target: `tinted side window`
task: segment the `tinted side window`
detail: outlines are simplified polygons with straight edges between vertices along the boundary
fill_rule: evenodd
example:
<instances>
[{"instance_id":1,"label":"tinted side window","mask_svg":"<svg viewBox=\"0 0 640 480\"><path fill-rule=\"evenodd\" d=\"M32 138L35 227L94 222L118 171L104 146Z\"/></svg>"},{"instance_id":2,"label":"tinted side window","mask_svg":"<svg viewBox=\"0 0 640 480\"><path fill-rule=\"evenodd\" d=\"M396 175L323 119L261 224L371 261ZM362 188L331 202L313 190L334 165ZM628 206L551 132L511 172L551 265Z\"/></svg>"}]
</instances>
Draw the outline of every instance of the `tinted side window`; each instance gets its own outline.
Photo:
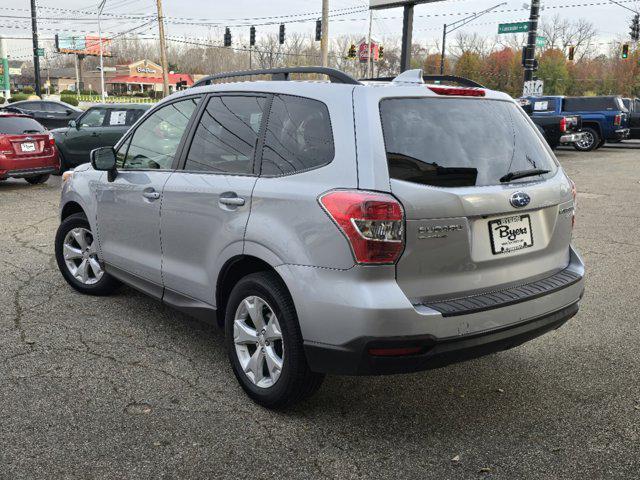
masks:
<instances>
[{"instance_id":1,"label":"tinted side window","mask_svg":"<svg viewBox=\"0 0 640 480\"><path fill-rule=\"evenodd\" d=\"M33 112L38 111L42 111L43 107L41 106L41 102L23 102L25 103L20 103L15 106L19 108L22 110Z\"/></svg>"},{"instance_id":2,"label":"tinted side window","mask_svg":"<svg viewBox=\"0 0 640 480\"><path fill-rule=\"evenodd\" d=\"M200 97L187 99L169 104L160 108L147 117L145 121L137 127L133 135L123 163L125 169L170 169L175 155L190 118L197 107Z\"/></svg>"},{"instance_id":3,"label":"tinted side window","mask_svg":"<svg viewBox=\"0 0 640 480\"><path fill-rule=\"evenodd\" d=\"M222 96L211 98L208 103L197 128L185 163L185 170L192 170L231 173L251 173L255 150L266 101L265 97L237 96Z\"/></svg>"},{"instance_id":4,"label":"tinted side window","mask_svg":"<svg viewBox=\"0 0 640 480\"><path fill-rule=\"evenodd\" d=\"M66 113L66 108L62 105L50 102L46 102L45 104L44 102L44 109L49 112L60 113Z\"/></svg>"},{"instance_id":5,"label":"tinted side window","mask_svg":"<svg viewBox=\"0 0 640 480\"><path fill-rule=\"evenodd\" d=\"M102 127L106 113L106 109L102 108L91 108L81 117L80 122L80 127Z\"/></svg>"},{"instance_id":6,"label":"tinted side window","mask_svg":"<svg viewBox=\"0 0 640 480\"><path fill-rule=\"evenodd\" d=\"M273 101L267 125L265 143L262 155L261 175L277 175L293 173L321 166L330 163L334 156L334 145L329 114L326 105L319 101L305 98L283 95L275 95Z\"/></svg>"}]
</instances>

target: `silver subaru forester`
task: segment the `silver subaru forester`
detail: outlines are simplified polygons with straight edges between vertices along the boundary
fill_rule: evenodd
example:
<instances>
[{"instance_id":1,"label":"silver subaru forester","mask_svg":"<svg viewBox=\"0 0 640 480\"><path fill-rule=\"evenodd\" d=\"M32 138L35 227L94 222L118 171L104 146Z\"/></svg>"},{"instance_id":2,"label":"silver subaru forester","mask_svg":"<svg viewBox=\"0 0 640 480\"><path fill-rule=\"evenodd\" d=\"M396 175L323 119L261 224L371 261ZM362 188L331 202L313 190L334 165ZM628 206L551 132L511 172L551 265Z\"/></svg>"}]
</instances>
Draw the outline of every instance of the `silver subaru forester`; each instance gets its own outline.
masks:
<instances>
[{"instance_id":1,"label":"silver subaru forester","mask_svg":"<svg viewBox=\"0 0 640 480\"><path fill-rule=\"evenodd\" d=\"M193 88L171 95L145 114L115 146L92 151L91 162L65 174L61 202L61 223L55 240L57 263L66 281L80 293L108 295L122 282L188 314L224 327L231 366L242 388L259 404L272 408L291 405L316 391L326 373L357 375L402 373L434 368L513 347L556 328L576 314L583 291L584 264L571 245L577 191L528 117L509 95L485 89L469 81L425 83L421 70L408 71L392 80L361 82L339 71L315 66L215 75L204 79ZM331 81L288 81L291 73L326 74ZM271 80L232 82L230 78L271 74Z\"/></svg>"}]
</instances>

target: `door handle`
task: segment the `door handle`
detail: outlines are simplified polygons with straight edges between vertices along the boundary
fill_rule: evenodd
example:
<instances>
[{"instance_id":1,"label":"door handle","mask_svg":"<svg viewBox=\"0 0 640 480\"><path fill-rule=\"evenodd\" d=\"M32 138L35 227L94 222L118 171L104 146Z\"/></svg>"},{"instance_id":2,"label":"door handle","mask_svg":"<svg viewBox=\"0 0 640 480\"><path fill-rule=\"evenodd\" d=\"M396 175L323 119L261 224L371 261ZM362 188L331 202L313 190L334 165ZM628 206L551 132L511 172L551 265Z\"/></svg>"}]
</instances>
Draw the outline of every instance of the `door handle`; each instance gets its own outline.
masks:
<instances>
[{"instance_id":1,"label":"door handle","mask_svg":"<svg viewBox=\"0 0 640 480\"><path fill-rule=\"evenodd\" d=\"M241 197L235 196L231 197L221 197L220 196L219 203L226 205L233 206L243 206L245 203L245 199Z\"/></svg>"},{"instance_id":2,"label":"door handle","mask_svg":"<svg viewBox=\"0 0 640 480\"><path fill-rule=\"evenodd\" d=\"M142 196L150 200L155 200L160 198L160 193L153 190L149 191L143 191Z\"/></svg>"}]
</instances>

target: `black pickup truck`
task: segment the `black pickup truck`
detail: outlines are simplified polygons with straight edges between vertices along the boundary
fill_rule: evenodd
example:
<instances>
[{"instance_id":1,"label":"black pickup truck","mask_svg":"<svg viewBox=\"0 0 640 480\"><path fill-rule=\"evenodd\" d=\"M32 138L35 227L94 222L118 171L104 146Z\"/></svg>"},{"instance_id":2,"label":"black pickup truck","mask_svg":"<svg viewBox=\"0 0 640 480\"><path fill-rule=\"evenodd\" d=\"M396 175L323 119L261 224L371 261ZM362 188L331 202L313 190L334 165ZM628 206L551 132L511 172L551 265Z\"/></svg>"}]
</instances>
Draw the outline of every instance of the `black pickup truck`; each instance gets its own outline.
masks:
<instances>
[{"instance_id":1,"label":"black pickup truck","mask_svg":"<svg viewBox=\"0 0 640 480\"><path fill-rule=\"evenodd\" d=\"M640 139L640 98L623 98L623 102L629 113L629 122L630 134L629 138L634 139Z\"/></svg>"},{"instance_id":2,"label":"black pickup truck","mask_svg":"<svg viewBox=\"0 0 640 480\"><path fill-rule=\"evenodd\" d=\"M582 120L580 115L537 115L532 103L527 99L520 99L520 103L523 109L537 126L545 138L550 147L554 149L561 145L570 145L581 140L585 134L581 132L582 126Z\"/></svg>"}]
</instances>

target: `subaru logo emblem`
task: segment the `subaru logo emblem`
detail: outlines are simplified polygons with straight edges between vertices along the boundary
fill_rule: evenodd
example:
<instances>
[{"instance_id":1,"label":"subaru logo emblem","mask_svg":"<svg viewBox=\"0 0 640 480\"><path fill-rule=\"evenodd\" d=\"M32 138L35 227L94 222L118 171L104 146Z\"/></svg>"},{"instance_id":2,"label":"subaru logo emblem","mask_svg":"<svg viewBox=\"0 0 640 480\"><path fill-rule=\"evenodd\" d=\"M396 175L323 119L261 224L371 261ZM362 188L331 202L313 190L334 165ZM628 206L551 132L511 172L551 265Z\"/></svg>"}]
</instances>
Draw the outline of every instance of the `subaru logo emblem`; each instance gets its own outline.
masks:
<instances>
[{"instance_id":1,"label":"subaru logo emblem","mask_svg":"<svg viewBox=\"0 0 640 480\"><path fill-rule=\"evenodd\" d=\"M530 196L523 192L515 192L510 198L510 202L513 207L517 208L521 208L527 206L530 202Z\"/></svg>"}]
</instances>

